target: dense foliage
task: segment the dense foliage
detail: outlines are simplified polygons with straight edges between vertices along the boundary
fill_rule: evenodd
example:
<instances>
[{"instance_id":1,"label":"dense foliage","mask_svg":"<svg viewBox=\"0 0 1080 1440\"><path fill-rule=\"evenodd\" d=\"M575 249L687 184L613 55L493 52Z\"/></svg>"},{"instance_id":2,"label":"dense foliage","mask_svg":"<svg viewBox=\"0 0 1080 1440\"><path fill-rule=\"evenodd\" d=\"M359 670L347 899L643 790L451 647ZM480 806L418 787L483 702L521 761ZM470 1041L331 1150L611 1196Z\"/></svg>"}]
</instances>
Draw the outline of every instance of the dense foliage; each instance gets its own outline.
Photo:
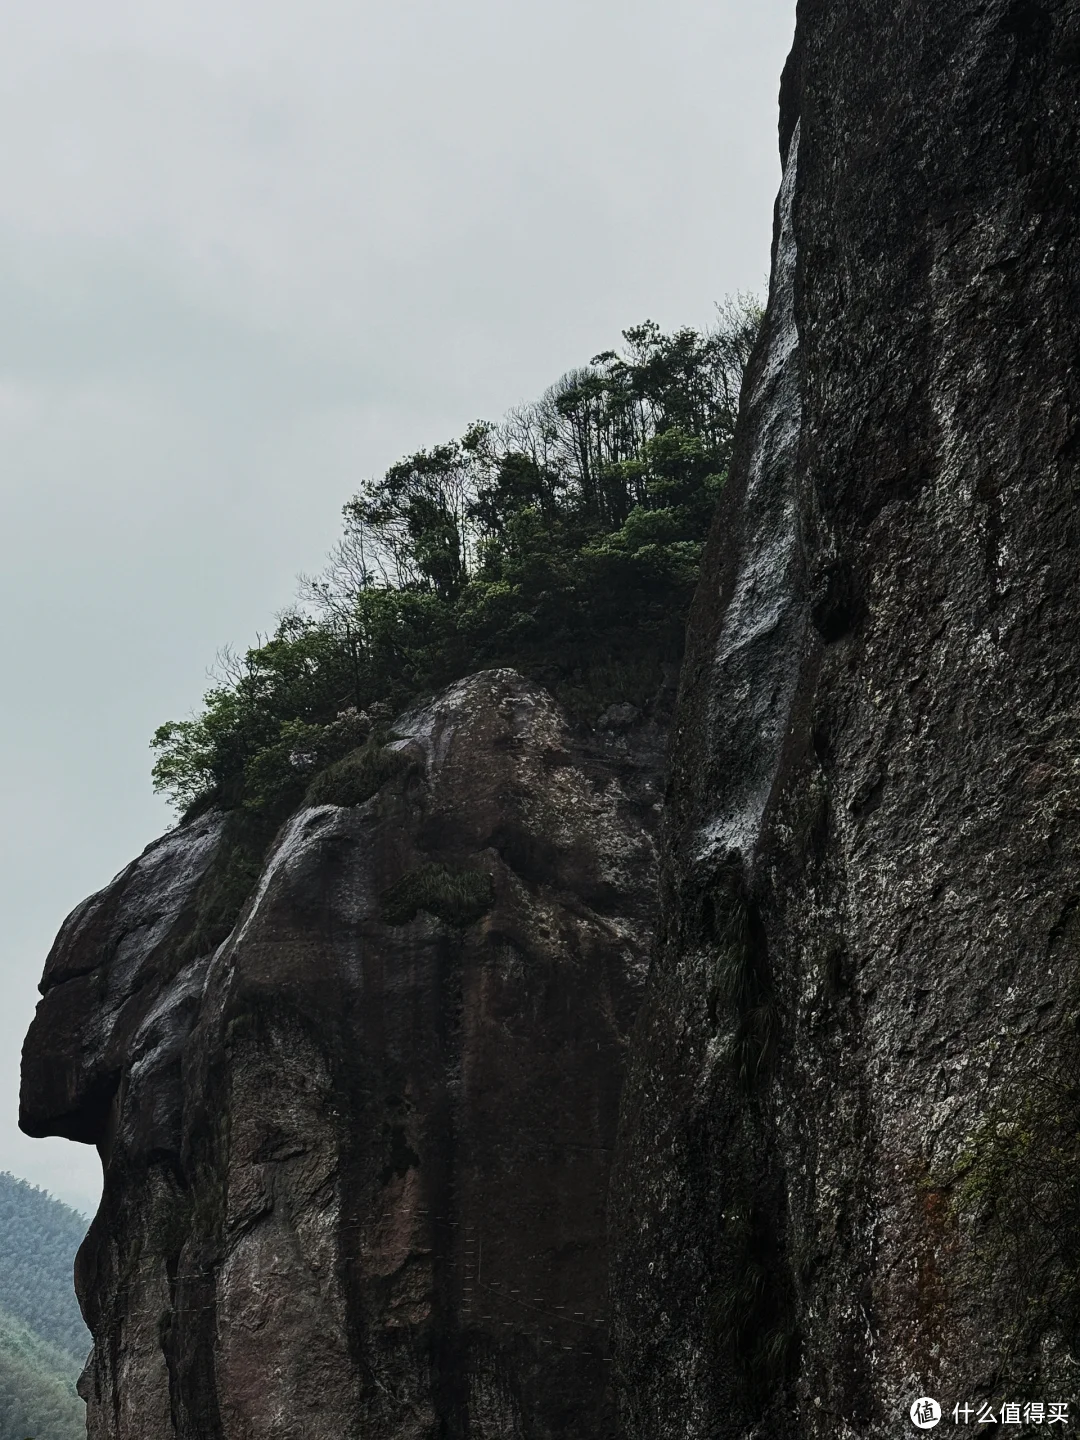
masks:
<instances>
[{"instance_id":1,"label":"dense foliage","mask_svg":"<svg viewBox=\"0 0 1080 1440\"><path fill-rule=\"evenodd\" d=\"M82 1320L73 1289L74 1256L88 1229L84 1217L39 1189L5 1172L0 1174L0 1306L17 1319L25 1322L51 1344L83 1361L90 1346L90 1336Z\"/></svg>"},{"instance_id":2,"label":"dense foliage","mask_svg":"<svg viewBox=\"0 0 1080 1440\"><path fill-rule=\"evenodd\" d=\"M74 1387L83 1363L47 1342L30 1327L0 1308L0 1440L84 1440L86 1429L86 1410Z\"/></svg>"},{"instance_id":3,"label":"dense foliage","mask_svg":"<svg viewBox=\"0 0 1080 1440\"><path fill-rule=\"evenodd\" d=\"M0 1173L0 1440L23 1440L31 1435L46 1440L75 1440L85 1434L85 1408L73 1389L91 1343L79 1311L72 1280L74 1257L87 1229L84 1218L48 1195L7 1173Z\"/></svg>"},{"instance_id":4,"label":"dense foliage","mask_svg":"<svg viewBox=\"0 0 1080 1440\"><path fill-rule=\"evenodd\" d=\"M729 460L742 377L761 315L753 303L743 299L723 307L716 329L665 334L651 321L624 333L624 349L600 354L587 366L566 375L536 403L513 412L499 424L476 423L460 439L413 454L364 487L344 508L345 531L323 576L303 581L302 604L282 618L273 634L240 658L227 653L198 718L163 725L155 736L155 785L183 809L214 800L269 825L300 800L314 777L367 743L374 756L380 718L473 669L509 664L547 683L575 715L588 721L614 700L643 699L657 690L664 666L677 662L703 543Z\"/></svg>"}]
</instances>

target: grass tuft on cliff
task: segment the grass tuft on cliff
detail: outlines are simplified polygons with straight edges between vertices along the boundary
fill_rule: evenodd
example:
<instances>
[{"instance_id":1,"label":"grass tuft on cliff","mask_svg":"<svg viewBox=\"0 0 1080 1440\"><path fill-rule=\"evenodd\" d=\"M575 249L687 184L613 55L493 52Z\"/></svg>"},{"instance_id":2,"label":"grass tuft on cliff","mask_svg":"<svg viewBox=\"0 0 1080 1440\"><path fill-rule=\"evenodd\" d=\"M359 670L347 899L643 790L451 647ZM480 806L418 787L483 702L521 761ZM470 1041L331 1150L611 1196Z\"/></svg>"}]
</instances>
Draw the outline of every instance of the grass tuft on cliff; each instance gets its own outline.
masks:
<instances>
[{"instance_id":1,"label":"grass tuft on cliff","mask_svg":"<svg viewBox=\"0 0 1080 1440\"><path fill-rule=\"evenodd\" d=\"M327 804L345 807L360 805L373 796L389 780L414 768L415 762L398 752L376 743L371 743L355 750L317 775L309 787L305 799L311 806Z\"/></svg>"},{"instance_id":2,"label":"grass tuft on cliff","mask_svg":"<svg viewBox=\"0 0 1080 1440\"><path fill-rule=\"evenodd\" d=\"M440 864L428 864L410 872L380 896L380 907L383 918L388 924L399 925L410 923L422 909L449 924L464 928L481 918L495 902L492 878L484 872L453 868Z\"/></svg>"}]
</instances>

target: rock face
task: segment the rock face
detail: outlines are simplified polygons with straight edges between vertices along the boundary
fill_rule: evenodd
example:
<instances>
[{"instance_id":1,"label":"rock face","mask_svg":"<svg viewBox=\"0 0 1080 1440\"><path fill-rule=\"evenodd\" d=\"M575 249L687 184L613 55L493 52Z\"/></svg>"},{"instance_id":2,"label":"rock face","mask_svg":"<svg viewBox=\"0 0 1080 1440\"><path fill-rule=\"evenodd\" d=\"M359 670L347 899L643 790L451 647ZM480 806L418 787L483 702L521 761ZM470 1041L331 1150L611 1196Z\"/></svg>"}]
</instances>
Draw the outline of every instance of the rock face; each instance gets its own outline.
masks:
<instances>
[{"instance_id":1,"label":"rock face","mask_svg":"<svg viewBox=\"0 0 1080 1440\"><path fill-rule=\"evenodd\" d=\"M224 818L210 814L170 833L68 919L46 964L42 1001L24 1051L23 1128L98 1144L105 1164L105 1198L77 1264L77 1286L96 1344L82 1383L92 1440L290 1440L608 1437L615 1433L607 1327L606 1191L628 1032L639 1003L653 921L654 843L663 734L649 721L576 740L549 695L508 670L478 674L397 723L385 782L364 804L302 808L276 839L254 893L225 943L204 954L197 917L221 856Z\"/></svg>"},{"instance_id":2,"label":"rock face","mask_svg":"<svg viewBox=\"0 0 1080 1440\"><path fill-rule=\"evenodd\" d=\"M1073 0L901 0L901 4L800 1L797 41L782 87L781 148L785 163L768 318L744 397L738 455L707 560L684 665L662 875L661 939L633 1047L613 1193L616 1348L629 1440L715 1440L733 1436L882 1437L914 1432L908 1409L920 1395L1003 1422L1002 1405L1079 1401L1080 1323L1080 1058L1080 664L1077 657L1080 470L1080 6Z\"/></svg>"}]
</instances>

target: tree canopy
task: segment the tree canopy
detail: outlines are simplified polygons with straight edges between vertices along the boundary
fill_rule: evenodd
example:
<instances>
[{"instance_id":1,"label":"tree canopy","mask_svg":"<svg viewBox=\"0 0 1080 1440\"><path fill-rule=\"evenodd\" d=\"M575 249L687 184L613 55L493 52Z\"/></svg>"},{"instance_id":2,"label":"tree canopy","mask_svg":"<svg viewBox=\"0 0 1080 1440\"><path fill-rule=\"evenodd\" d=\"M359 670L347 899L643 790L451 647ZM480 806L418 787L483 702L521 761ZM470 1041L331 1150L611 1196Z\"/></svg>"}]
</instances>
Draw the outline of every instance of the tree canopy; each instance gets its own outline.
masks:
<instances>
[{"instance_id":1,"label":"tree canopy","mask_svg":"<svg viewBox=\"0 0 1080 1440\"><path fill-rule=\"evenodd\" d=\"M74 1440L85 1435L85 1406L75 1392L75 1383L91 1344L75 1295L72 1274L75 1254L87 1230L86 1219L44 1192L7 1173L0 1173L0 1440L24 1440L30 1436L46 1440Z\"/></svg>"},{"instance_id":2,"label":"tree canopy","mask_svg":"<svg viewBox=\"0 0 1080 1440\"><path fill-rule=\"evenodd\" d=\"M154 738L154 784L183 811L214 802L272 824L300 800L315 775L357 747L379 718L477 668L509 664L549 685L577 719L592 721L609 702L655 694L664 665L679 660L684 624L715 502L726 478L743 375L760 321L760 309L742 296L722 307L712 330L665 333L651 321L623 332L623 345L566 374L536 402L512 411L498 423L476 422L459 438L410 455L364 486L344 507L344 530L322 575L302 579L300 599L269 635L241 656L225 651L198 716L162 725Z\"/></svg>"}]
</instances>

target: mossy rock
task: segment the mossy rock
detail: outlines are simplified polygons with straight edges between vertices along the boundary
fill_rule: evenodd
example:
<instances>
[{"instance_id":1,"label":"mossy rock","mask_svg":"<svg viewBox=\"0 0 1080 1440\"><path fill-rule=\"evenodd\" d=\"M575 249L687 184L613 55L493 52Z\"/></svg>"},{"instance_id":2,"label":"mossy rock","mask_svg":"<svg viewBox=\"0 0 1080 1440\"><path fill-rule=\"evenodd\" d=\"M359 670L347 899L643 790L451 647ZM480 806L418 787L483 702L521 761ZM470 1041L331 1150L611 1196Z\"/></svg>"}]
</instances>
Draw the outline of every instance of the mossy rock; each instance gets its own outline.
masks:
<instances>
[{"instance_id":1,"label":"mossy rock","mask_svg":"<svg viewBox=\"0 0 1080 1440\"><path fill-rule=\"evenodd\" d=\"M1005 1295L1008 1318L1002 1328L1000 1365L1019 1364L1046 1336L1057 1333L1071 1350L1080 1345L1080 1040L1073 1025L1067 1025L1052 1039L1026 1043L1012 1063L1011 1073L968 1140L950 1174L928 1177L921 1188L948 1197L948 1207L967 1240L962 1262L975 1286Z\"/></svg>"},{"instance_id":2,"label":"mossy rock","mask_svg":"<svg viewBox=\"0 0 1080 1440\"><path fill-rule=\"evenodd\" d=\"M198 889L192 926L179 948L184 960L213 952L230 934L248 898L256 887L266 853L274 834L272 819L238 809L228 813L218 849Z\"/></svg>"},{"instance_id":3,"label":"mossy rock","mask_svg":"<svg viewBox=\"0 0 1080 1440\"><path fill-rule=\"evenodd\" d=\"M491 908L494 902L494 887L490 875L480 871L453 868L440 864L429 864L411 871L380 896L382 918L389 924L402 925L411 922L422 909L448 924L464 928L474 923Z\"/></svg>"},{"instance_id":4,"label":"mossy rock","mask_svg":"<svg viewBox=\"0 0 1080 1440\"><path fill-rule=\"evenodd\" d=\"M368 744L353 751L318 774L309 786L305 799L307 805L331 805L348 807L360 805L377 793L388 780L408 772L414 772L419 768L416 761L398 751L376 744Z\"/></svg>"}]
</instances>

